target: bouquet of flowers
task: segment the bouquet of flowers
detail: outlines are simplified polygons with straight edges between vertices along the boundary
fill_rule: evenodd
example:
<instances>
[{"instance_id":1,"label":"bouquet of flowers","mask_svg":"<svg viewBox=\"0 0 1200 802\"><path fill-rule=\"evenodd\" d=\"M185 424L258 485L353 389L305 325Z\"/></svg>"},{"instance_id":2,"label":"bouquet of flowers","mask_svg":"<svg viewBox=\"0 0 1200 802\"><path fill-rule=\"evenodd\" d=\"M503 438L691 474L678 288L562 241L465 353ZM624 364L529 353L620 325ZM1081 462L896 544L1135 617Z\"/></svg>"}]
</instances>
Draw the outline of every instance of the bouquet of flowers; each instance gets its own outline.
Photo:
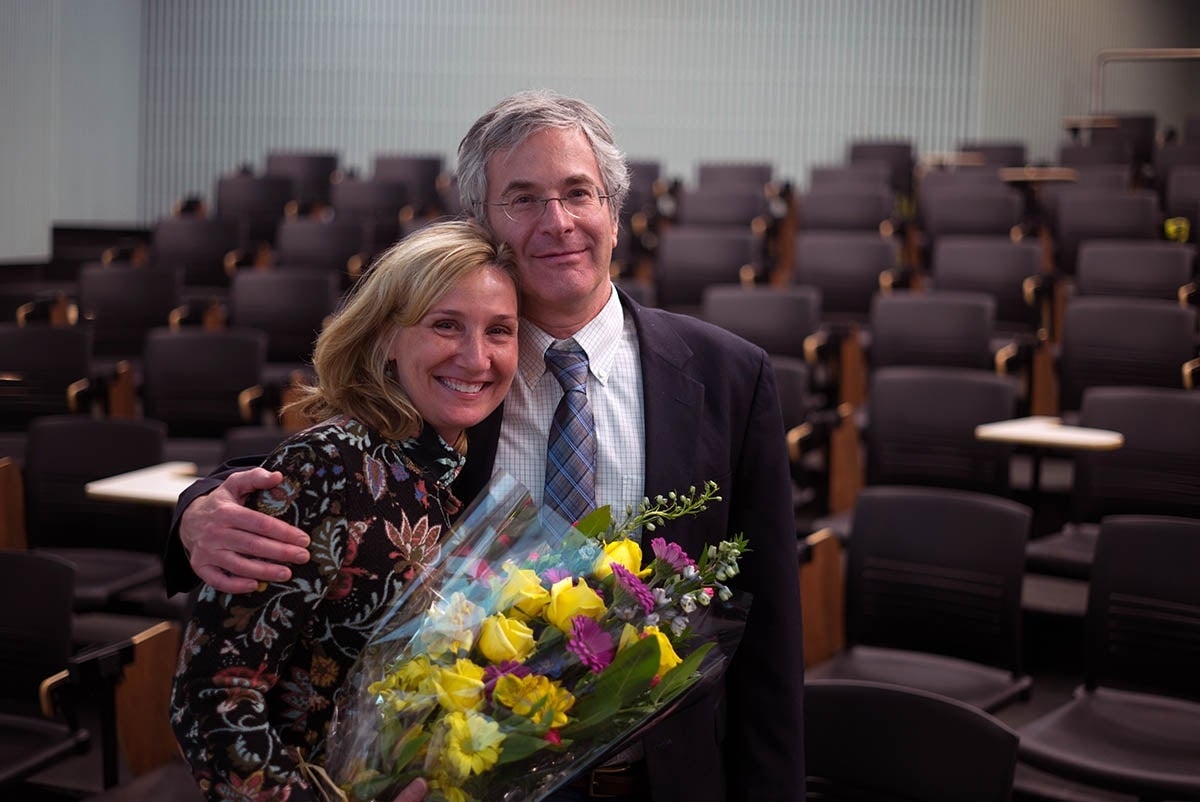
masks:
<instances>
[{"instance_id":1,"label":"bouquet of flowers","mask_svg":"<svg viewBox=\"0 0 1200 802\"><path fill-rule=\"evenodd\" d=\"M325 769L338 786L337 795L353 802L388 800L415 777L426 777L434 802L530 802L544 797L579 772L593 766L682 701L684 693L702 679L719 677L740 638L749 598L726 587L747 544L741 537L710 547L694 558L652 532L672 519L697 513L719 498L716 484L646 501L616 522L607 507L594 510L573 526L549 511L534 509L526 490L508 475L495 477L443 544L441 559L409 585L373 633L343 694L331 729ZM644 569L640 544L632 537L640 528L649 538L654 557Z\"/></svg>"}]
</instances>

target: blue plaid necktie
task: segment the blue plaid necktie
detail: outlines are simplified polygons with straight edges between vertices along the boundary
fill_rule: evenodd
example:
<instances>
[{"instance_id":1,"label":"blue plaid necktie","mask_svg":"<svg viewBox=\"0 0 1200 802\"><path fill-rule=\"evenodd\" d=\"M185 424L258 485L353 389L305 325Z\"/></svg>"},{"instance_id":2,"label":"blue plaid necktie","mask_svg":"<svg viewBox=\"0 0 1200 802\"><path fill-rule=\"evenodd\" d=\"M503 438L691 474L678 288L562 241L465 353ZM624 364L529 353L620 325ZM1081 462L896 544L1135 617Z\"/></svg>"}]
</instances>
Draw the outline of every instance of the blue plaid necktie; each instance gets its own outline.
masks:
<instances>
[{"instance_id":1,"label":"blue plaid necktie","mask_svg":"<svg viewBox=\"0 0 1200 802\"><path fill-rule=\"evenodd\" d=\"M563 388L564 394L555 411L548 440L544 502L574 524L595 505L596 442L594 421L586 392L588 365L587 355L581 351L568 351L549 348L545 354L545 364Z\"/></svg>"}]
</instances>

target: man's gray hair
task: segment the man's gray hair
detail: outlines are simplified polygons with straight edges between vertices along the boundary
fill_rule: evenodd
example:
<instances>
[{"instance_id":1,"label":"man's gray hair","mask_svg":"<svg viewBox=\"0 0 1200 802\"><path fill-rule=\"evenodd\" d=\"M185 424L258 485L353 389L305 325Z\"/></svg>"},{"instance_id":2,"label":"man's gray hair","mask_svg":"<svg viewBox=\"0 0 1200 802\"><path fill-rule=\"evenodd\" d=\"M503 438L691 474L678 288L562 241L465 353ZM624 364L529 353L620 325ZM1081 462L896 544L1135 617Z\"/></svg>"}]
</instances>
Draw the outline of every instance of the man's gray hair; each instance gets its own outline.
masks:
<instances>
[{"instance_id":1,"label":"man's gray hair","mask_svg":"<svg viewBox=\"0 0 1200 802\"><path fill-rule=\"evenodd\" d=\"M610 125L596 109L584 101L563 96L547 90L528 90L509 96L484 113L472 126L459 145L456 171L461 199L465 211L488 225L486 164L496 151L517 147L534 133L549 128L581 130L590 143L604 184L601 192L611 196L608 201L614 221L629 191L630 179L625 157L615 144Z\"/></svg>"}]
</instances>

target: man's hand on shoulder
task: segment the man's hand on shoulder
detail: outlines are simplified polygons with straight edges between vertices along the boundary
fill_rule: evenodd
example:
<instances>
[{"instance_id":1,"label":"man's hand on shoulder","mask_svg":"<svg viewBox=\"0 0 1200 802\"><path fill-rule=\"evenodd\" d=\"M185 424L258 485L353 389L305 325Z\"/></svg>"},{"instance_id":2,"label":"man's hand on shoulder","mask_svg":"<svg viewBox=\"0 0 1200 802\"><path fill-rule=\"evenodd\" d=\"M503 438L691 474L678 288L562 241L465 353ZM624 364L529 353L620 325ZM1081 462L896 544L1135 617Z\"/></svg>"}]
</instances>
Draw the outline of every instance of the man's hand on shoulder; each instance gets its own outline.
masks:
<instances>
[{"instance_id":1,"label":"man's hand on shoulder","mask_svg":"<svg viewBox=\"0 0 1200 802\"><path fill-rule=\"evenodd\" d=\"M180 538L195 574L220 592L241 593L254 591L261 582L288 580L292 574L286 563L305 563L309 559L307 534L283 521L242 506L250 493L275 487L282 481L282 474L258 468L233 473L214 491L193 501L182 514L179 525Z\"/></svg>"}]
</instances>

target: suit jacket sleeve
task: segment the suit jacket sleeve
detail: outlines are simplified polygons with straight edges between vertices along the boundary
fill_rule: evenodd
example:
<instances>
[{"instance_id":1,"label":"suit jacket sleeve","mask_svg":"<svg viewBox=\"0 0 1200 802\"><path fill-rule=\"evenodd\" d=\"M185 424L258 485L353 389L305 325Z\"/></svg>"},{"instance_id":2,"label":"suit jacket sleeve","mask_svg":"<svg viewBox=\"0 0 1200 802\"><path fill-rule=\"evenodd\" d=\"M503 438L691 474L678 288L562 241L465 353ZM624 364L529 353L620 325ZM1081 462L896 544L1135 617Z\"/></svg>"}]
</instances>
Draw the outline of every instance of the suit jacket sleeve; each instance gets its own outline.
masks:
<instances>
[{"instance_id":1,"label":"suit jacket sleeve","mask_svg":"<svg viewBox=\"0 0 1200 802\"><path fill-rule=\"evenodd\" d=\"M741 646L731 662L727 678L728 714L726 745L728 800L796 800L804 798L803 693L804 673L795 525L784 431L773 372L764 354L735 472L730 501L728 534L745 533L750 549L741 562L740 586L754 596Z\"/></svg>"},{"instance_id":2,"label":"suit jacket sleeve","mask_svg":"<svg viewBox=\"0 0 1200 802\"><path fill-rule=\"evenodd\" d=\"M164 563L164 583L168 594L188 592L199 584L199 579L191 568L188 556L181 542L179 528L182 514L194 500L215 490L227 476L240 470L261 465L264 457L243 457L224 463L213 473L196 481L180 495L173 516L171 527L163 557Z\"/></svg>"}]
</instances>

